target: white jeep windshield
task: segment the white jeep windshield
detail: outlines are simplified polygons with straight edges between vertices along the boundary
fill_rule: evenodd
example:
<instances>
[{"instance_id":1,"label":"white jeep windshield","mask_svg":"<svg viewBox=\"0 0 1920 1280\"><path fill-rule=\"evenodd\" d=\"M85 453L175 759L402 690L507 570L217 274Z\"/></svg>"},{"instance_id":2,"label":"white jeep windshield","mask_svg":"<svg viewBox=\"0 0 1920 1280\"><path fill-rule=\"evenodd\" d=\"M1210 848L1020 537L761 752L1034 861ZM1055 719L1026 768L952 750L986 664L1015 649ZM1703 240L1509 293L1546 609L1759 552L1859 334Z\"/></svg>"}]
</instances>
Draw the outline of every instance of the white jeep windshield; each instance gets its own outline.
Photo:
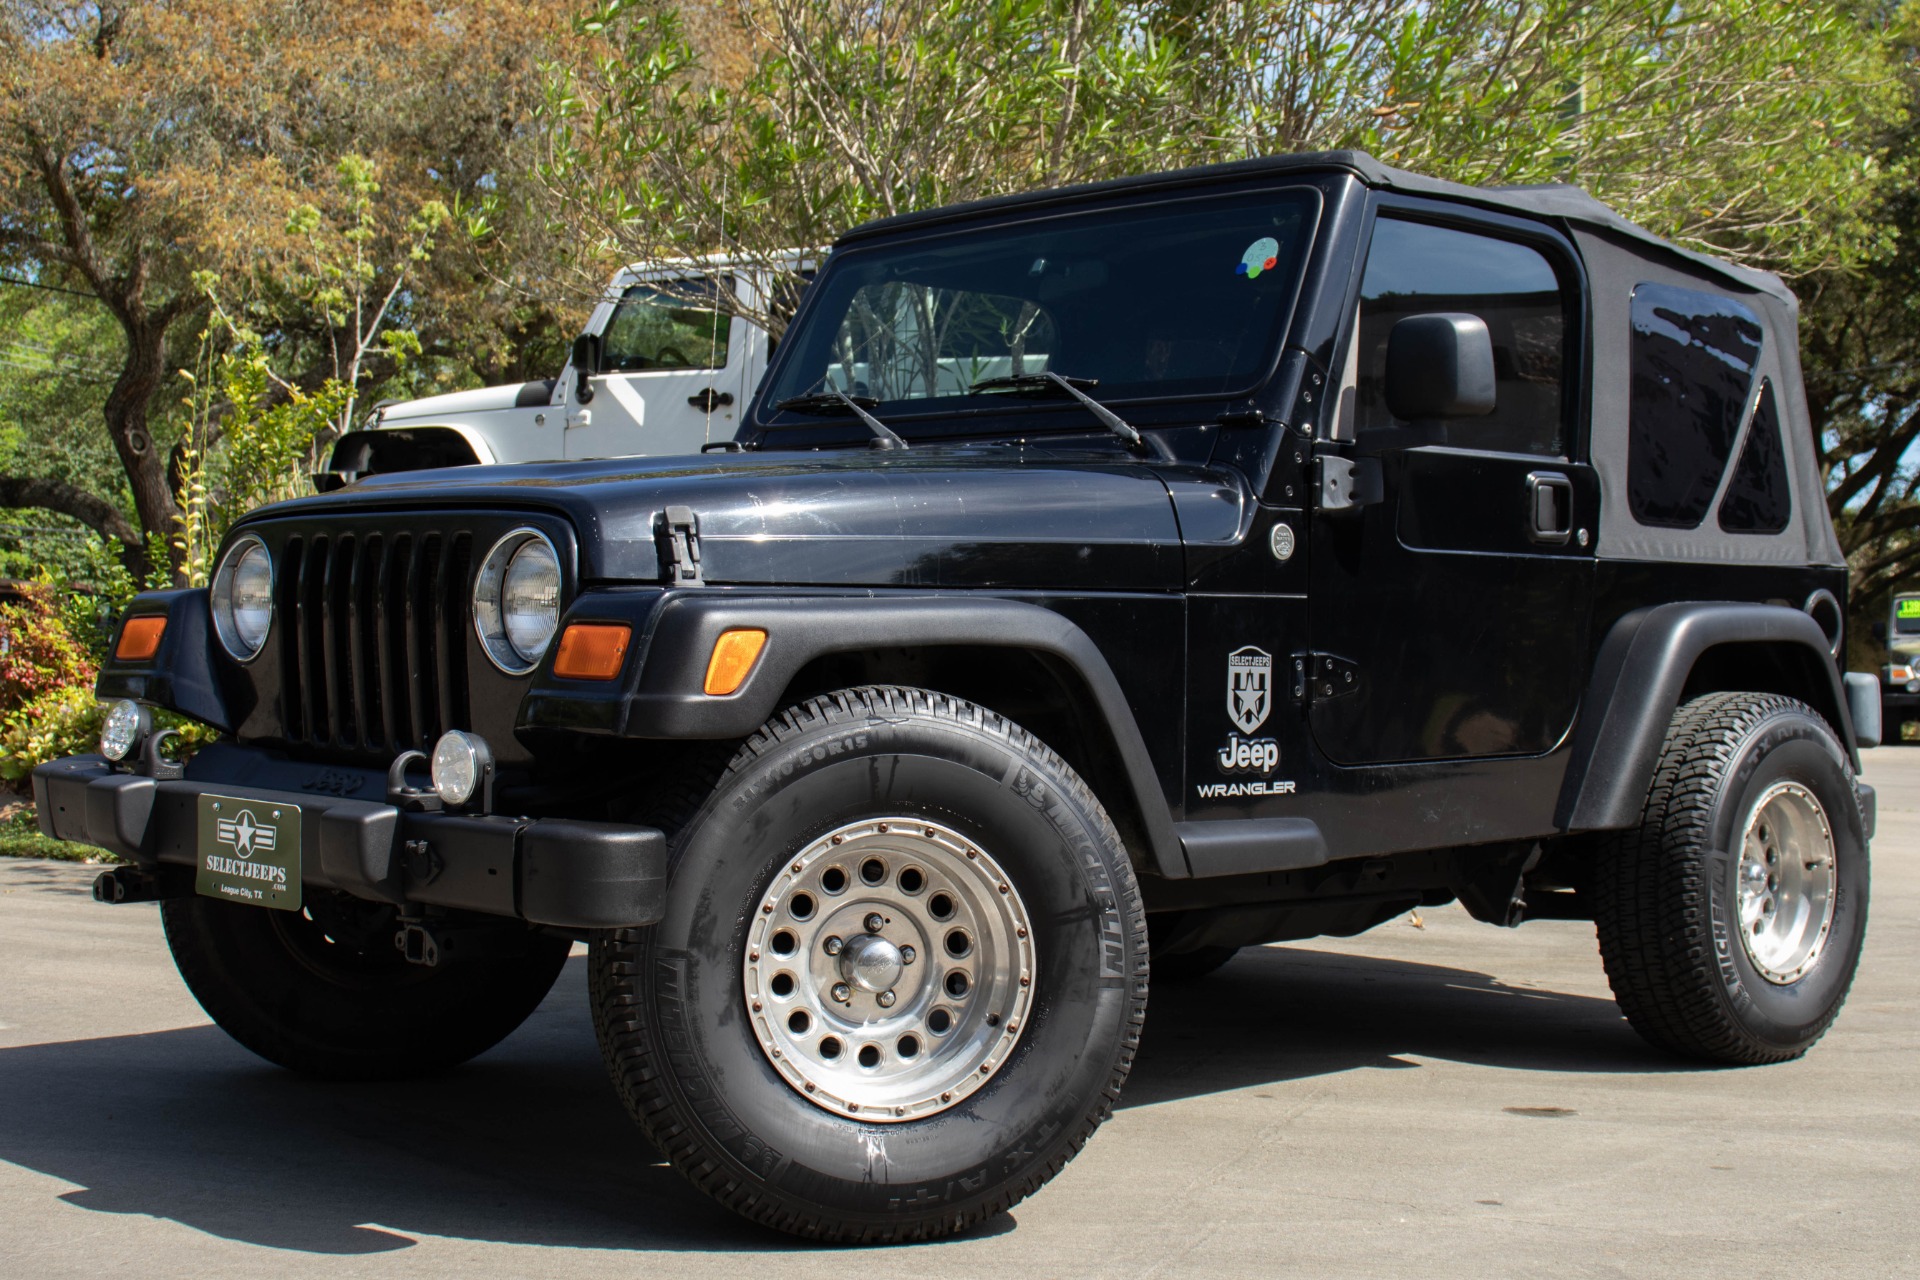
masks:
<instances>
[{"instance_id":1,"label":"white jeep windshield","mask_svg":"<svg viewBox=\"0 0 1920 1280\"><path fill-rule=\"evenodd\" d=\"M818 285L821 295L782 345L787 353L766 396L768 404L833 390L875 400L881 417L991 407L1007 398L968 390L982 380L1052 372L1097 382L1101 401L1239 394L1252 388L1271 367L1294 297L1318 202L1313 192L1293 191L1189 199L1055 216L854 249L835 255Z\"/></svg>"}]
</instances>

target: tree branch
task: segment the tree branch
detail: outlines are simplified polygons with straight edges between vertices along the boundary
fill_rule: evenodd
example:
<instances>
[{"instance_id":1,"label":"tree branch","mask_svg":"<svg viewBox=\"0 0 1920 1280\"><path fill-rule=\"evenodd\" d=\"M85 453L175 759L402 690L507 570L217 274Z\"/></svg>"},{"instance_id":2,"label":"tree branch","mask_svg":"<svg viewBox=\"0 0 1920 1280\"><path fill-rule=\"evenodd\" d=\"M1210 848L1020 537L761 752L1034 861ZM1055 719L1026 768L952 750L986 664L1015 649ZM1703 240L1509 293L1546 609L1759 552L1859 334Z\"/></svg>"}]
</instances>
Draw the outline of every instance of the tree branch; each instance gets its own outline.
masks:
<instances>
[{"instance_id":1,"label":"tree branch","mask_svg":"<svg viewBox=\"0 0 1920 1280\"><path fill-rule=\"evenodd\" d=\"M128 521L116 505L106 499L61 481L48 478L0 475L0 507L41 509L72 517L107 539L119 544L122 561L137 575L143 575L147 567L145 542L138 530Z\"/></svg>"}]
</instances>

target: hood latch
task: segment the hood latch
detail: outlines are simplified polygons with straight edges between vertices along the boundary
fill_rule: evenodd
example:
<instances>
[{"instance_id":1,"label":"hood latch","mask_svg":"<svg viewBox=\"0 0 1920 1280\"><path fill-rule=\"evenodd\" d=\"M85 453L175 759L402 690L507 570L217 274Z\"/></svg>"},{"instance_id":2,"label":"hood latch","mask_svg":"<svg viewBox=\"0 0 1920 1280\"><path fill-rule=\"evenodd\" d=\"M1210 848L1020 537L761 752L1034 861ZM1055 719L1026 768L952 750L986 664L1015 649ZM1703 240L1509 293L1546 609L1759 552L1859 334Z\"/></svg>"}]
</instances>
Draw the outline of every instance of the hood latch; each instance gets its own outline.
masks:
<instances>
[{"instance_id":1,"label":"hood latch","mask_svg":"<svg viewBox=\"0 0 1920 1280\"><path fill-rule=\"evenodd\" d=\"M655 519L655 533L663 575L669 586L703 586L697 516L689 506L669 506Z\"/></svg>"}]
</instances>

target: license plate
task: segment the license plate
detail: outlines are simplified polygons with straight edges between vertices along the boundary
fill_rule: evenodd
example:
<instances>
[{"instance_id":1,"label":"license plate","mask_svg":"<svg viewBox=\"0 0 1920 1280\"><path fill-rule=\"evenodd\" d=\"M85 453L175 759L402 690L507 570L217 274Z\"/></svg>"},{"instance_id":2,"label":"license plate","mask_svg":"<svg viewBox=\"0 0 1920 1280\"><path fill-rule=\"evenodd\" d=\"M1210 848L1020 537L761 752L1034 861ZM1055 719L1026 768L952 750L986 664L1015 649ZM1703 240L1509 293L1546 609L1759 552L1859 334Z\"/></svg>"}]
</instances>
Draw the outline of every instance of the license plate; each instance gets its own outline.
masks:
<instances>
[{"instance_id":1,"label":"license plate","mask_svg":"<svg viewBox=\"0 0 1920 1280\"><path fill-rule=\"evenodd\" d=\"M298 805L206 794L198 798L198 853L196 891L217 899L284 910L301 910L301 811Z\"/></svg>"}]
</instances>

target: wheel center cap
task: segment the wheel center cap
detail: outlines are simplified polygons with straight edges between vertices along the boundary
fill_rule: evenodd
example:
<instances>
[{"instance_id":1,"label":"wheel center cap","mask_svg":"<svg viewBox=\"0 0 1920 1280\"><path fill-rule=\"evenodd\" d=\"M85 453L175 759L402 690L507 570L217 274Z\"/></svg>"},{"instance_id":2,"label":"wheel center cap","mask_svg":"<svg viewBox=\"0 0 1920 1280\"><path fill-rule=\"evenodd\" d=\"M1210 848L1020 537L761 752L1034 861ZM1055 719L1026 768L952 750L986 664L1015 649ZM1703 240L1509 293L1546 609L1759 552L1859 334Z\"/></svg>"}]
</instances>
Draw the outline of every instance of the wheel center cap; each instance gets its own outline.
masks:
<instances>
[{"instance_id":1,"label":"wheel center cap","mask_svg":"<svg viewBox=\"0 0 1920 1280\"><path fill-rule=\"evenodd\" d=\"M904 963L899 948L885 938L869 934L863 934L850 939L846 944L839 958L841 972L847 981L864 990L874 992L890 990L897 984L904 969Z\"/></svg>"}]
</instances>

